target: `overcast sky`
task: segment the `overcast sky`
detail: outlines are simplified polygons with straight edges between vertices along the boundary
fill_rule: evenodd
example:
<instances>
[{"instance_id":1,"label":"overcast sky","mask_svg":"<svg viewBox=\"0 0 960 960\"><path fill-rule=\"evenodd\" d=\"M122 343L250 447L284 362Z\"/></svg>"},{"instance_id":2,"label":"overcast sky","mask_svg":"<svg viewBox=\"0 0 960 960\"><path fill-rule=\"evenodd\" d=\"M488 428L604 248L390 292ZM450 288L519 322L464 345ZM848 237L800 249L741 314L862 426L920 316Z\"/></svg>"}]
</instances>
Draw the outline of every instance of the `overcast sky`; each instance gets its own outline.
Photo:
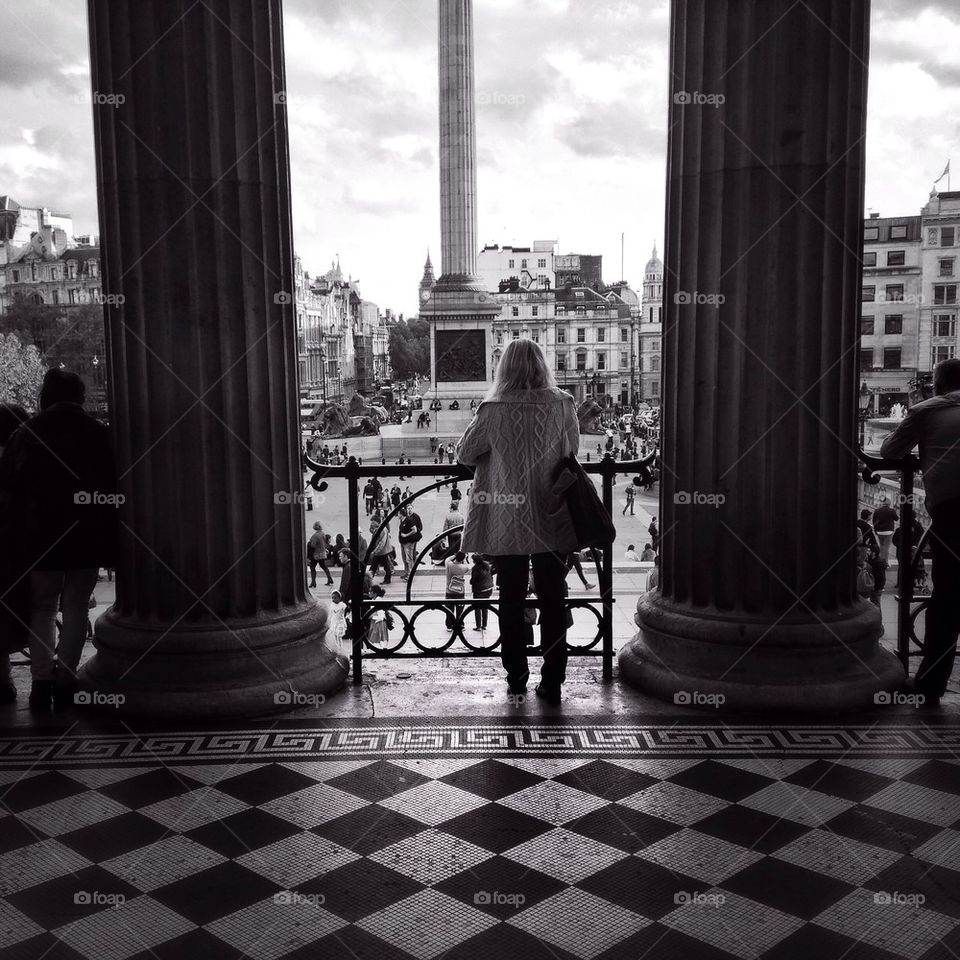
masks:
<instances>
[{"instance_id":1,"label":"overcast sky","mask_svg":"<svg viewBox=\"0 0 960 960\"><path fill-rule=\"evenodd\" d=\"M620 232L626 232L626 278L638 286L654 240L662 248L666 132L668 3L655 0L475 0L480 243L526 244L538 239L559 239L561 252L602 253L606 280L620 279ZM296 247L310 273L323 272L338 252L343 269L359 279L364 296L401 313L416 311L418 283L427 246L439 270L436 43L436 0L286 0L284 9L293 173L293 209ZM85 5L81 0L0 1L0 190L26 205L44 205L73 213L77 232L97 232L91 107L76 104L76 93L90 90ZM866 204L883 215L916 215L949 156L957 161L954 186L960 190L960 1L874 0Z\"/></svg>"}]
</instances>

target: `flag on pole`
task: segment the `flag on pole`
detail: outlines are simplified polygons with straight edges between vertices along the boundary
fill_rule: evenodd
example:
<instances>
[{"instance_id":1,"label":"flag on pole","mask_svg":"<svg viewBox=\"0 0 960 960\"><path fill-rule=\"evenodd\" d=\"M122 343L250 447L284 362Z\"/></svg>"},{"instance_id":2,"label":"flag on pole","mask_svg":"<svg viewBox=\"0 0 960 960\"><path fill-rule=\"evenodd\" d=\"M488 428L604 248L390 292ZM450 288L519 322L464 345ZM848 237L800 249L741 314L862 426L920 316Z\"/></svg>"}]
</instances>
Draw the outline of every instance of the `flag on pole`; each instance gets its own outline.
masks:
<instances>
[{"instance_id":1,"label":"flag on pole","mask_svg":"<svg viewBox=\"0 0 960 960\"><path fill-rule=\"evenodd\" d=\"M948 160L946 165L941 176L934 181L934 186L938 183L945 177L949 176L950 172L950 160Z\"/></svg>"}]
</instances>

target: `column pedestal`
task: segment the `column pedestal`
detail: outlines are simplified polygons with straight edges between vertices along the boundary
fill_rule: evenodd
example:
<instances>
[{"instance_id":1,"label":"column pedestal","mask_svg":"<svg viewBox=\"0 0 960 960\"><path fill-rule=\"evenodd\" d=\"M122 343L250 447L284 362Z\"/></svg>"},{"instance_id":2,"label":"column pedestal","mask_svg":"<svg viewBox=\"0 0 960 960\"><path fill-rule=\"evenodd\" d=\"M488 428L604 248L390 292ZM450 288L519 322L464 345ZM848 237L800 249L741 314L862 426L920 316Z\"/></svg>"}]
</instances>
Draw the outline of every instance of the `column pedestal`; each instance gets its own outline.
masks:
<instances>
[{"instance_id":1,"label":"column pedestal","mask_svg":"<svg viewBox=\"0 0 960 960\"><path fill-rule=\"evenodd\" d=\"M897 658L877 645L882 631L879 610L859 597L855 587L858 349L869 9L868 0L764 0L673 0L664 307L661 504L661 586L638 603L640 634L619 656L625 681L682 703L723 701L727 708L826 710L867 707L903 679Z\"/></svg>"}]
</instances>

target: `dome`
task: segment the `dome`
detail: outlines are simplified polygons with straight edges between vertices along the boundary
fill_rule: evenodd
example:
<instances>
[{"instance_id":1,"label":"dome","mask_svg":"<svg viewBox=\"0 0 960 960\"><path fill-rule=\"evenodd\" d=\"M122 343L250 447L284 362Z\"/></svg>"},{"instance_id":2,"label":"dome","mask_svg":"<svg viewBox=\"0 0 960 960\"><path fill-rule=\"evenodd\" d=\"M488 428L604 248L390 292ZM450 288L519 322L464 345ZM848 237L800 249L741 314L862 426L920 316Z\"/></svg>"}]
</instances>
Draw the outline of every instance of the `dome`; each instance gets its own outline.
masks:
<instances>
[{"instance_id":1,"label":"dome","mask_svg":"<svg viewBox=\"0 0 960 960\"><path fill-rule=\"evenodd\" d=\"M651 258L646 264L644 272L645 275L655 274L663 276L663 263L658 257L656 245L654 244Z\"/></svg>"}]
</instances>

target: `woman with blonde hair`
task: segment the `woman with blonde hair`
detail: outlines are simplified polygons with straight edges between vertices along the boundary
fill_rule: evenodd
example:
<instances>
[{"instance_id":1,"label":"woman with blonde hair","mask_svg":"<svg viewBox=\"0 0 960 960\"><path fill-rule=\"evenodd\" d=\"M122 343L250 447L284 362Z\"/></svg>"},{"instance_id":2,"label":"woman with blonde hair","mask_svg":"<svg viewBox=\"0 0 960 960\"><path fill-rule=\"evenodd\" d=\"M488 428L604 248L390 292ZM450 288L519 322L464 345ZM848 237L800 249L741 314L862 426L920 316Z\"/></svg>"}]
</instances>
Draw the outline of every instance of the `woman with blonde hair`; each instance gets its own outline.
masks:
<instances>
[{"instance_id":1,"label":"woman with blonde hair","mask_svg":"<svg viewBox=\"0 0 960 960\"><path fill-rule=\"evenodd\" d=\"M540 347L526 338L509 342L497 367L494 383L455 449L459 462L476 467L463 533L461 551L488 555L498 572L502 660L511 694L524 693L529 675L524 630L524 605L531 565L537 596L541 602L541 646L544 659L537 694L557 704L566 670L566 559L575 546L572 524L549 516L555 509L551 496L552 478L561 459L579 450L579 426L573 396L558 389Z\"/></svg>"}]
</instances>

